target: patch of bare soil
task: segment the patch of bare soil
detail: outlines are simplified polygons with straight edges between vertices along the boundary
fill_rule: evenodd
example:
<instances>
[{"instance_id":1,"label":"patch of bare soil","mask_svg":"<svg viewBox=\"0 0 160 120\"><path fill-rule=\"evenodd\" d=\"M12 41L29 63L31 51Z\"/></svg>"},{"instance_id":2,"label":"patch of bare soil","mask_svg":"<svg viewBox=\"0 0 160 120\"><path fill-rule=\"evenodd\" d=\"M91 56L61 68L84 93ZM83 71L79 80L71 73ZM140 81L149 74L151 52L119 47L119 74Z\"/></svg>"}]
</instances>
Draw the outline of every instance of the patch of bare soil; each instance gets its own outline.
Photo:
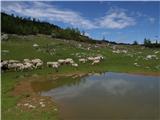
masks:
<instances>
[{"instance_id":1,"label":"patch of bare soil","mask_svg":"<svg viewBox=\"0 0 160 120\"><path fill-rule=\"evenodd\" d=\"M53 74L48 75L50 76L44 76L42 77L33 75L32 77L28 77L16 84L12 92L11 91L11 95L15 96L19 96L22 98L18 101L17 106L17 107L21 109L23 111L29 111L35 109L33 110L42 111L47 111L53 109L51 110L57 111L57 108L52 98L48 96L41 96L34 91L31 85L31 81L39 80L45 80L45 78L50 77L55 78L53 79L58 79L58 78L63 76L68 77L72 77L73 79L79 77L81 77L87 74L84 73L76 72L75 73L63 74L58 74L58 73L53 75Z\"/></svg>"}]
</instances>

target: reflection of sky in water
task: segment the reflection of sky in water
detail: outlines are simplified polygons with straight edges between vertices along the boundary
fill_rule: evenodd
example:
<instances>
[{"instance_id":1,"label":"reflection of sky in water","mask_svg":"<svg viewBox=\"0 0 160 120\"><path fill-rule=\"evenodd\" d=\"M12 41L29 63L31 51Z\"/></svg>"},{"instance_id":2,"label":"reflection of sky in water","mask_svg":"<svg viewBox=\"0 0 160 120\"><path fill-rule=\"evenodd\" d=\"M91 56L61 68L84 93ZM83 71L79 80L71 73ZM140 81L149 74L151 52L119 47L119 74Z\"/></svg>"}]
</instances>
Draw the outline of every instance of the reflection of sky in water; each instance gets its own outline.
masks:
<instances>
[{"instance_id":1,"label":"reflection of sky in water","mask_svg":"<svg viewBox=\"0 0 160 120\"><path fill-rule=\"evenodd\" d=\"M81 79L78 84L64 85L60 87L50 90L46 92L42 92L42 95L52 96L59 106L60 110L60 116L65 120L94 120L97 118L96 120L107 120L157 120L159 114L158 107L159 103L158 99L159 95L159 83L160 77L153 77L136 75L132 75L120 73L104 73L100 75L92 75Z\"/></svg>"},{"instance_id":2,"label":"reflection of sky in water","mask_svg":"<svg viewBox=\"0 0 160 120\"><path fill-rule=\"evenodd\" d=\"M152 94L152 92L157 92L159 83L158 82L159 77L152 77L136 75L132 75L120 73L104 73L100 75L94 75L87 77L82 78L82 79L78 85L66 86L65 85L61 87L53 89L47 92L42 92L42 95L47 95L54 97L54 99L72 98L77 97L91 95L98 96L102 95L122 96L130 94L134 95L134 94L138 95L137 94L141 95L144 94L144 95L149 93Z\"/></svg>"}]
</instances>

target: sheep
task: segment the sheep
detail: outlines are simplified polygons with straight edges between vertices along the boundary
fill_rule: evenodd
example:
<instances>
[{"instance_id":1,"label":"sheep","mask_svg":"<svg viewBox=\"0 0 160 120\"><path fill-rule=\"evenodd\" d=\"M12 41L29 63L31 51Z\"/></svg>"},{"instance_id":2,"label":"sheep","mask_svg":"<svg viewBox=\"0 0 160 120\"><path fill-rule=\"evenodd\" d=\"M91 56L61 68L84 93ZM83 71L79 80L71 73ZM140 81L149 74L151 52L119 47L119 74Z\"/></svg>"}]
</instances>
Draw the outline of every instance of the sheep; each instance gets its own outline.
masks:
<instances>
[{"instance_id":1,"label":"sheep","mask_svg":"<svg viewBox=\"0 0 160 120\"><path fill-rule=\"evenodd\" d=\"M77 69L78 68L78 64L76 63L72 63L71 65Z\"/></svg>"},{"instance_id":2,"label":"sheep","mask_svg":"<svg viewBox=\"0 0 160 120\"><path fill-rule=\"evenodd\" d=\"M28 59L24 59L23 61L29 63L32 61Z\"/></svg>"},{"instance_id":3,"label":"sheep","mask_svg":"<svg viewBox=\"0 0 160 120\"><path fill-rule=\"evenodd\" d=\"M33 44L33 47L39 47L39 45L37 44Z\"/></svg>"},{"instance_id":4,"label":"sheep","mask_svg":"<svg viewBox=\"0 0 160 120\"><path fill-rule=\"evenodd\" d=\"M43 64L43 62L38 62L35 67L37 69L38 68L42 68Z\"/></svg>"},{"instance_id":5,"label":"sheep","mask_svg":"<svg viewBox=\"0 0 160 120\"><path fill-rule=\"evenodd\" d=\"M0 63L2 72L8 70L9 70L8 65L8 61L1 60L1 65Z\"/></svg>"},{"instance_id":6,"label":"sheep","mask_svg":"<svg viewBox=\"0 0 160 120\"><path fill-rule=\"evenodd\" d=\"M17 63L15 67L17 72L17 70L23 70L24 69L24 65L21 63Z\"/></svg>"},{"instance_id":7,"label":"sheep","mask_svg":"<svg viewBox=\"0 0 160 120\"><path fill-rule=\"evenodd\" d=\"M94 60L92 64L93 65L100 63L100 60Z\"/></svg>"},{"instance_id":8,"label":"sheep","mask_svg":"<svg viewBox=\"0 0 160 120\"><path fill-rule=\"evenodd\" d=\"M51 67L53 63L54 65L54 62L53 62L47 62L47 67Z\"/></svg>"},{"instance_id":9,"label":"sheep","mask_svg":"<svg viewBox=\"0 0 160 120\"><path fill-rule=\"evenodd\" d=\"M153 59L157 59L159 58L155 55L147 55L145 59L147 60L151 59L155 58Z\"/></svg>"},{"instance_id":10,"label":"sheep","mask_svg":"<svg viewBox=\"0 0 160 120\"><path fill-rule=\"evenodd\" d=\"M119 54L120 52L120 50L116 50L115 52L115 50L111 52Z\"/></svg>"},{"instance_id":11,"label":"sheep","mask_svg":"<svg viewBox=\"0 0 160 120\"><path fill-rule=\"evenodd\" d=\"M138 63L134 63L135 66L139 67L140 65Z\"/></svg>"},{"instance_id":12,"label":"sheep","mask_svg":"<svg viewBox=\"0 0 160 120\"><path fill-rule=\"evenodd\" d=\"M27 62L26 62L24 64L24 69L32 69L36 67L31 63Z\"/></svg>"},{"instance_id":13,"label":"sheep","mask_svg":"<svg viewBox=\"0 0 160 120\"><path fill-rule=\"evenodd\" d=\"M60 59L59 58L58 63L62 65L63 63L64 65L65 61L64 59Z\"/></svg>"},{"instance_id":14,"label":"sheep","mask_svg":"<svg viewBox=\"0 0 160 120\"><path fill-rule=\"evenodd\" d=\"M8 63L12 63L10 64L15 63L19 63L21 61L15 60L8 60Z\"/></svg>"},{"instance_id":15,"label":"sheep","mask_svg":"<svg viewBox=\"0 0 160 120\"><path fill-rule=\"evenodd\" d=\"M54 62L52 65L52 68L55 68L56 72L58 72L59 63L58 62Z\"/></svg>"},{"instance_id":16,"label":"sheep","mask_svg":"<svg viewBox=\"0 0 160 120\"><path fill-rule=\"evenodd\" d=\"M8 67L9 70L14 69L16 72L17 70L17 66L18 68L17 63L10 63L9 62Z\"/></svg>"},{"instance_id":17,"label":"sheep","mask_svg":"<svg viewBox=\"0 0 160 120\"><path fill-rule=\"evenodd\" d=\"M66 60L65 58L65 63L68 64L73 64L74 63L73 59L69 58L67 58Z\"/></svg>"},{"instance_id":18,"label":"sheep","mask_svg":"<svg viewBox=\"0 0 160 120\"><path fill-rule=\"evenodd\" d=\"M59 66L59 63L57 62L47 62L47 67L52 67L53 64L58 64Z\"/></svg>"},{"instance_id":19,"label":"sheep","mask_svg":"<svg viewBox=\"0 0 160 120\"><path fill-rule=\"evenodd\" d=\"M37 63L42 63L42 60L38 59L34 59L30 61L36 66Z\"/></svg>"},{"instance_id":20,"label":"sheep","mask_svg":"<svg viewBox=\"0 0 160 120\"><path fill-rule=\"evenodd\" d=\"M160 51L155 51L155 54L158 54Z\"/></svg>"},{"instance_id":21,"label":"sheep","mask_svg":"<svg viewBox=\"0 0 160 120\"><path fill-rule=\"evenodd\" d=\"M93 58L95 59L93 60L100 60L104 59L103 56L98 56Z\"/></svg>"},{"instance_id":22,"label":"sheep","mask_svg":"<svg viewBox=\"0 0 160 120\"><path fill-rule=\"evenodd\" d=\"M83 58L79 59L79 62L85 63L87 60Z\"/></svg>"},{"instance_id":23,"label":"sheep","mask_svg":"<svg viewBox=\"0 0 160 120\"><path fill-rule=\"evenodd\" d=\"M94 57L88 57L87 59L90 61L94 61Z\"/></svg>"}]
</instances>

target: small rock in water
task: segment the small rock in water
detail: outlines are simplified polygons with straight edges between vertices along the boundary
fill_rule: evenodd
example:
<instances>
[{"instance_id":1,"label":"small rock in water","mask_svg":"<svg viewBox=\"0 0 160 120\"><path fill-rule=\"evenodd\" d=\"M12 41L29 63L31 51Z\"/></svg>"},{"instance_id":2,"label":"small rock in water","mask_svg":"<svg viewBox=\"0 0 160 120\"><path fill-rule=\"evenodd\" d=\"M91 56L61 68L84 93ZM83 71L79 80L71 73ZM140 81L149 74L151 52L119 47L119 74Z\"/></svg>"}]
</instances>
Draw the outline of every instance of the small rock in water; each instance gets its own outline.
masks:
<instances>
[{"instance_id":1,"label":"small rock in water","mask_svg":"<svg viewBox=\"0 0 160 120\"><path fill-rule=\"evenodd\" d=\"M54 111L58 111L57 107L56 109L55 107Z\"/></svg>"}]
</instances>

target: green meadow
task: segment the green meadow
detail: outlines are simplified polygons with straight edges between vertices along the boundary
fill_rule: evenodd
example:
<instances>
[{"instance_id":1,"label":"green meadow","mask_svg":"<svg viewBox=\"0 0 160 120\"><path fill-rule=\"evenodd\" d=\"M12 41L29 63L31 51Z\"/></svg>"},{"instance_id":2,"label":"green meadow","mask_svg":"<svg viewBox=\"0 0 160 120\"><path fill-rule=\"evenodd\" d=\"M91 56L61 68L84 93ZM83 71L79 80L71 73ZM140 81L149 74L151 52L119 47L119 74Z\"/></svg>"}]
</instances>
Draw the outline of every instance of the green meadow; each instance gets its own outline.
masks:
<instances>
[{"instance_id":1,"label":"green meadow","mask_svg":"<svg viewBox=\"0 0 160 120\"><path fill-rule=\"evenodd\" d=\"M127 50L127 53L121 53L117 54L112 52L115 45L109 44L111 45L105 45L99 44L78 42L71 40L65 40L52 38L49 36L44 35L30 36L24 36L10 35L8 41L1 41L1 59L6 60L13 59L23 61L24 58L31 59L38 58L43 60L44 64L43 68L39 69L19 71L10 71L2 72L1 75L2 100L2 119L7 120L57 120L58 118L57 113L53 111L41 112L34 110L29 111L25 112L22 111L16 107L18 101L25 96L21 96L13 97L10 93L14 88L17 83L23 79L31 76L35 74L39 76L46 76L49 74L57 74L56 69L46 67L46 61L56 61L59 59L72 58L79 65L78 68L74 68L73 66L67 65L60 66L58 73L62 73L65 74L77 72L82 73L89 73L108 72L106 71L113 72L122 72L138 74L153 75L160 75L160 53L154 53L160 50L160 48L145 48L139 45L116 45L116 49ZM100 63L95 65L91 65L91 62L81 63L77 60L80 58L85 58L91 56L96 56L100 54L105 58ZM158 59L153 59L147 60L145 59L147 55L156 55ZM40 46L36 48L33 47L33 44L37 44ZM136 63L140 66L135 66L134 63Z\"/></svg>"}]
</instances>

